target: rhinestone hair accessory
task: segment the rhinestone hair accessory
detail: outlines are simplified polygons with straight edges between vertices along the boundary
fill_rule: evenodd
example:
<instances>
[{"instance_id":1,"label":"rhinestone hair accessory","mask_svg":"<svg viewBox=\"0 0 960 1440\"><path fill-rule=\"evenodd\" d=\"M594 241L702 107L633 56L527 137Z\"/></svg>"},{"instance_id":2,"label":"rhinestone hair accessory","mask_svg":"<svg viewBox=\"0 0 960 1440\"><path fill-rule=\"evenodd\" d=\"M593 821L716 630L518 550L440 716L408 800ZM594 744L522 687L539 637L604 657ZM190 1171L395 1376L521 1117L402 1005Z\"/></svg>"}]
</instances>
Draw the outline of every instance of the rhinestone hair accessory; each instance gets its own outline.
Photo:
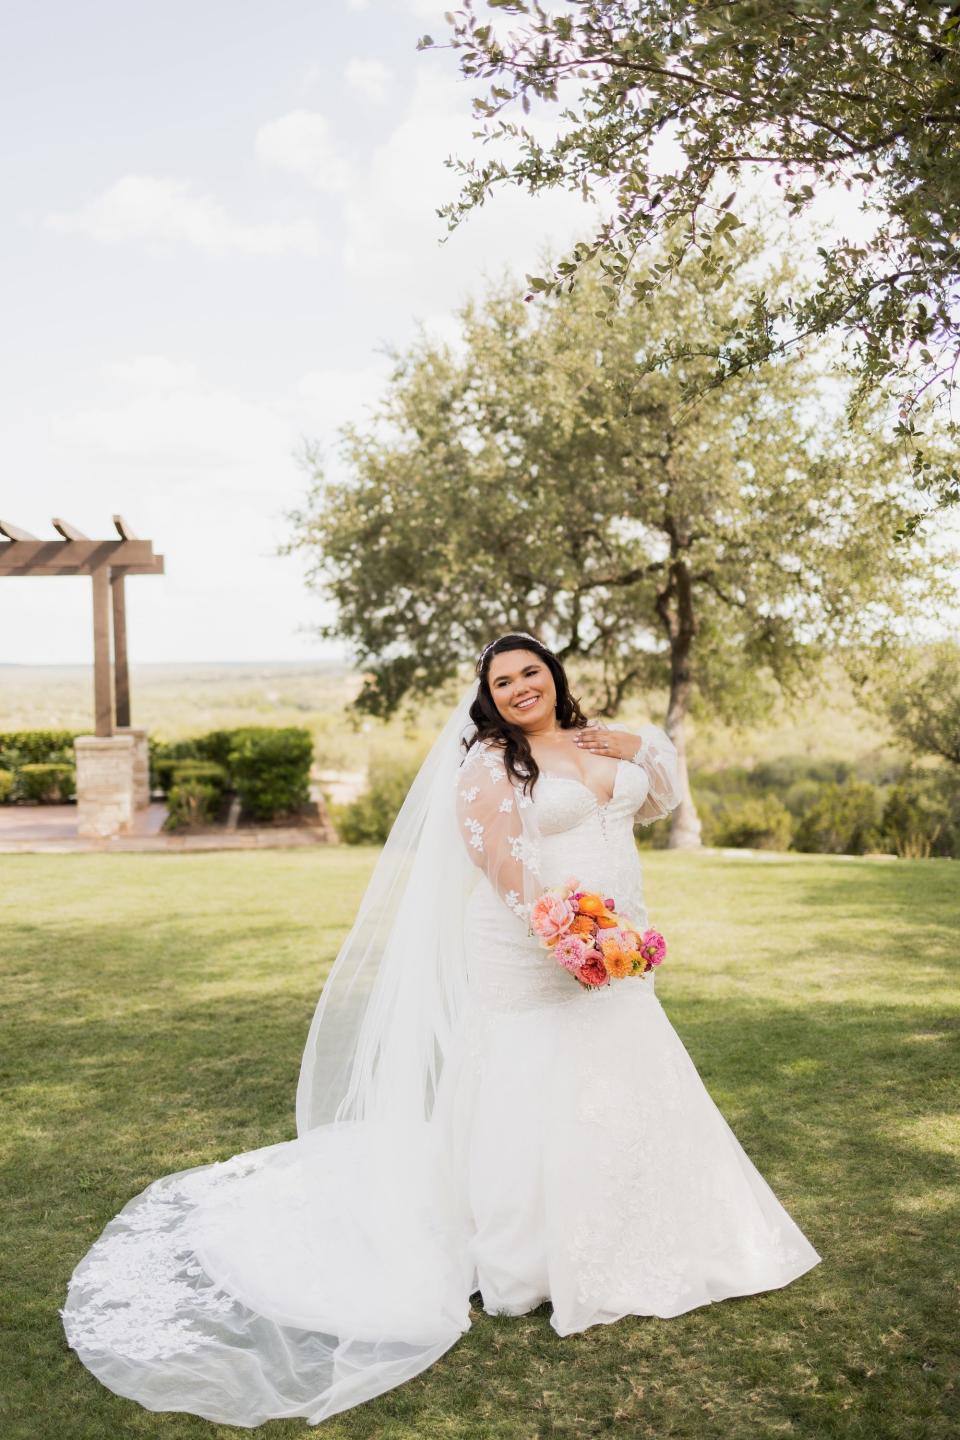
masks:
<instances>
[{"instance_id":1,"label":"rhinestone hair accessory","mask_svg":"<svg viewBox=\"0 0 960 1440\"><path fill-rule=\"evenodd\" d=\"M477 673L482 667L485 659L490 650L501 640L508 637L522 637L533 641L544 649L548 649L538 638L528 632L520 631L512 631L498 637L493 641L489 642L484 648L477 662Z\"/></svg>"}]
</instances>

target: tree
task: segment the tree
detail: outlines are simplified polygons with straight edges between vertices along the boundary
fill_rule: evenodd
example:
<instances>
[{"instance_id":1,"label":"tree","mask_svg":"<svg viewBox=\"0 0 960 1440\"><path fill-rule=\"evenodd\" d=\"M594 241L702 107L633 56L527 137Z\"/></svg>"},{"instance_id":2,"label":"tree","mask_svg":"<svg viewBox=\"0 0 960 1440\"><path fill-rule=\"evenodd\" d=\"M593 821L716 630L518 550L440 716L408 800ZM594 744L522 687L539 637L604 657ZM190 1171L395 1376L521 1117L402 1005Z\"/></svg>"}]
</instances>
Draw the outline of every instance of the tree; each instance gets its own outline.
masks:
<instances>
[{"instance_id":1,"label":"tree","mask_svg":"<svg viewBox=\"0 0 960 1440\"><path fill-rule=\"evenodd\" d=\"M960 650L955 643L943 642L931 648L920 662L898 676L890 675L879 697L896 735L918 754L936 757L960 768Z\"/></svg>"},{"instance_id":2,"label":"tree","mask_svg":"<svg viewBox=\"0 0 960 1440\"><path fill-rule=\"evenodd\" d=\"M462 352L420 338L396 363L381 411L368 427L343 431L346 478L328 482L316 450L304 456L313 478L306 508L293 516L295 547L311 556L311 582L336 602L337 616L322 633L347 636L368 673L357 706L380 716L438 687L492 636L508 628L532 629L590 678L600 713L612 715L631 694L664 686L669 694L665 723L685 762L685 720L695 703L730 720L757 715L779 687L793 687L814 674L824 649L875 641L929 589L916 537L898 546L892 538L912 499L900 450L876 430L831 420L813 363L800 357L770 365L762 378L746 371L690 408L679 403L705 361L679 360L633 386L637 362L677 329L700 344L723 332L751 300L746 278L705 294L687 270L643 304L628 301L606 314L596 276L585 271L572 294L555 292L533 311L509 285L462 311ZM673 843L698 843L699 823L688 790L671 832Z\"/></svg>"},{"instance_id":3,"label":"tree","mask_svg":"<svg viewBox=\"0 0 960 1440\"><path fill-rule=\"evenodd\" d=\"M917 437L916 406L923 393L948 394L955 385L960 346L960 6L948 0L809 0L788 4L765 0L575 0L560 9L516 0L489 0L481 19L472 0L451 15L451 42L466 78L491 84L473 103L491 158L458 162L465 181L460 198L442 211L452 228L502 184L537 192L559 185L610 199L610 218L547 275L530 278L541 293L571 282L583 264L598 255L614 290L629 284L638 296L667 281L692 253L720 285L734 275L738 195L752 172L774 176L790 220L808 211L824 188L855 197L874 227L869 239L849 239L843 232L805 257L817 267L817 283L805 298L789 291L775 298L759 289L749 322L715 341L714 364L699 383L713 384L826 333L839 334L865 390L884 386L899 397L903 433ZM928 456L921 445L914 452L917 480L944 502L960 500L960 469ZM635 276L633 266L654 240L670 240L657 268ZM678 161L662 160L664 137L674 141ZM524 117L537 106L536 128Z\"/></svg>"}]
</instances>

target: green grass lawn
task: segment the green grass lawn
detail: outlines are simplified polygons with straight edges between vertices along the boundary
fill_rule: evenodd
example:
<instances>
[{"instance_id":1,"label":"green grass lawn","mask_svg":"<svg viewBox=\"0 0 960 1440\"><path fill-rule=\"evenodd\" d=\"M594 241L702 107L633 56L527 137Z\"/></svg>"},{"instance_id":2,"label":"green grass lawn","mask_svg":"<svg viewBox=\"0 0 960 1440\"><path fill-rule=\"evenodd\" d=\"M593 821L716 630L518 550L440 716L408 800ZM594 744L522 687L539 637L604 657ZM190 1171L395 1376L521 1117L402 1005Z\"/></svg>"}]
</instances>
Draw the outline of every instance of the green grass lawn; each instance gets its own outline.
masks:
<instances>
[{"instance_id":1,"label":"green grass lawn","mask_svg":"<svg viewBox=\"0 0 960 1440\"><path fill-rule=\"evenodd\" d=\"M782 1437L936 1440L960 1434L957 1291L960 866L950 862L887 863L838 859L685 857L658 852L644 855L651 915L673 942L657 991L705 1081L755 1163L823 1256L823 1264L784 1291L724 1302L669 1321L637 1318L560 1340L548 1325L548 1306L520 1319L484 1316L436 1366L403 1388L310 1431L300 1422L274 1422L262 1430L271 1437L503 1440L607 1435L698 1440ZM105 1391L67 1349L57 1313L73 1266L124 1201L162 1174L291 1137L300 1052L319 988L361 893L374 852L337 849L223 855L6 857L0 859L2 1000L9 1014L2 1054L4 1208L1 1440L115 1440L146 1436L169 1440L247 1433L182 1415L154 1415Z\"/></svg>"}]
</instances>

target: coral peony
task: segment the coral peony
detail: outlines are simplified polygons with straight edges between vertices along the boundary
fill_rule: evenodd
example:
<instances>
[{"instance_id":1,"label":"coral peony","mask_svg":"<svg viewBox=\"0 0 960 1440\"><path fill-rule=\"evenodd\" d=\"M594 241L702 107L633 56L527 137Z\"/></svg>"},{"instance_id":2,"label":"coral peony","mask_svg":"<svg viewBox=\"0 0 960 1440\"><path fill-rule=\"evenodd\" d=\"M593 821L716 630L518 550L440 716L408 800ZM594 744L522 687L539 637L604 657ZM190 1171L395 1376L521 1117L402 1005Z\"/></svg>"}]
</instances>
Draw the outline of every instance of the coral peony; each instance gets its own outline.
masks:
<instances>
[{"instance_id":1,"label":"coral peony","mask_svg":"<svg viewBox=\"0 0 960 1440\"><path fill-rule=\"evenodd\" d=\"M549 944L554 942L567 931L574 917L574 910L568 900L560 896L548 892L541 896L533 905L530 918L531 928Z\"/></svg>"},{"instance_id":2,"label":"coral peony","mask_svg":"<svg viewBox=\"0 0 960 1440\"><path fill-rule=\"evenodd\" d=\"M577 977L582 984L591 987L598 987L609 984L609 978L602 955L597 951L591 950L582 964Z\"/></svg>"},{"instance_id":3,"label":"coral peony","mask_svg":"<svg viewBox=\"0 0 960 1440\"><path fill-rule=\"evenodd\" d=\"M592 952L592 947L577 935L567 934L558 941L553 952L555 959L566 969L574 974L578 974L587 955Z\"/></svg>"}]
</instances>

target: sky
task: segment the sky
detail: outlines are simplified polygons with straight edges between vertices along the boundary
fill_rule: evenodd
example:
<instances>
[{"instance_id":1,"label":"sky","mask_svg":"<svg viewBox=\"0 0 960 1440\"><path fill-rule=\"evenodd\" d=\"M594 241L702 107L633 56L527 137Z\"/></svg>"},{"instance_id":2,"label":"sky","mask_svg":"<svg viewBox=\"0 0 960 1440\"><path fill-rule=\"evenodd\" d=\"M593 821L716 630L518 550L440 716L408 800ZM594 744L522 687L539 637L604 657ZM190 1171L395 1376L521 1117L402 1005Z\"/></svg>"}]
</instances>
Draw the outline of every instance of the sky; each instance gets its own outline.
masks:
<instances>
[{"instance_id":1,"label":"sky","mask_svg":"<svg viewBox=\"0 0 960 1440\"><path fill-rule=\"evenodd\" d=\"M456 335L455 310L490 277L536 270L543 244L563 245L589 226L590 213L576 196L505 194L449 237L435 210L458 190L446 156L471 153L471 94L450 51L416 52L419 35L444 36L443 4L412 0L170 0L162 6L131 5L128 0L8 6L0 71L2 183L0 517L42 538L57 538L50 519L62 516L94 539L111 535L114 512L166 557L165 577L133 577L126 584L131 661L308 660L343 653L311 633L324 608L304 587L302 559L278 555L308 480L297 458L305 441L319 442L335 468L337 429L373 404L386 373L384 347L408 344L420 323L439 338ZM89 579L4 579L0 589L0 663L76 663L93 655Z\"/></svg>"},{"instance_id":2,"label":"sky","mask_svg":"<svg viewBox=\"0 0 960 1440\"><path fill-rule=\"evenodd\" d=\"M0 67L0 397L0 519L53 540L52 518L63 517L93 538L110 536L115 512L166 557L164 577L132 577L127 586L129 654L137 662L345 659L341 645L316 638L315 625L331 613L305 588L303 558L279 554L308 485L300 457L307 442L322 447L329 473L337 474L337 432L345 422L362 420L385 383L387 346L404 348L422 324L437 339L455 339L457 309L490 280L540 270L544 247L559 250L592 229L597 215L574 194L502 191L449 237L435 209L458 193L457 176L443 163L450 154L473 155L472 84L460 80L454 52L415 49L425 31L442 41L444 0L177 0L150 6L123 0L51 1L7 7ZM0 587L0 663L88 663L93 653L89 579L4 579ZM845 229L862 224L850 197L841 201Z\"/></svg>"}]
</instances>

